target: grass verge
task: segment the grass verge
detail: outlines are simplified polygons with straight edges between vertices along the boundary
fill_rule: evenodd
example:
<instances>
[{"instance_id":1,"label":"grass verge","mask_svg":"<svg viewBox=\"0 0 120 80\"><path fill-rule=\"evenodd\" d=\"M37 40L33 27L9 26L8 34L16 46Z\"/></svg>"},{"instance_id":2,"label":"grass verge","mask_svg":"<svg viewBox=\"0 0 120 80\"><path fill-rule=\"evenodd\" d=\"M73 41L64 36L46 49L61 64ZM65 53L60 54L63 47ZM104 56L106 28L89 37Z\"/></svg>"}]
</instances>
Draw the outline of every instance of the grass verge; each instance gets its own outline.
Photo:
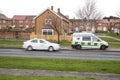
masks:
<instances>
[{"instance_id":1,"label":"grass verge","mask_svg":"<svg viewBox=\"0 0 120 80\"><path fill-rule=\"evenodd\" d=\"M20 76L6 75L0 75L0 80L97 80L99 79L91 78L84 78L70 77L56 76L57 77L53 76Z\"/></svg>"},{"instance_id":2,"label":"grass verge","mask_svg":"<svg viewBox=\"0 0 120 80\"><path fill-rule=\"evenodd\" d=\"M120 41L110 38L104 37L99 37L103 40L109 42L120 42Z\"/></svg>"},{"instance_id":3,"label":"grass verge","mask_svg":"<svg viewBox=\"0 0 120 80\"><path fill-rule=\"evenodd\" d=\"M107 61L101 60L103 61L97 60L87 60L71 59L49 59L45 58L47 59L39 58L28 58L12 57L0 57L0 68L6 68L21 69L26 69L41 70L49 70L64 71L70 71L85 72L106 73L111 73L120 74L120 61Z\"/></svg>"},{"instance_id":4,"label":"grass verge","mask_svg":"<svg viewBox=\"0 0 120 80\"><path fill-rule=\"evenodd\" d=\"M91 78L84 78L72 77L68 77L58 76L54 77L56 76L20 76L6 75L0 75L0 80L97 80L99 79Z\"/></svg>"}]
</instances>

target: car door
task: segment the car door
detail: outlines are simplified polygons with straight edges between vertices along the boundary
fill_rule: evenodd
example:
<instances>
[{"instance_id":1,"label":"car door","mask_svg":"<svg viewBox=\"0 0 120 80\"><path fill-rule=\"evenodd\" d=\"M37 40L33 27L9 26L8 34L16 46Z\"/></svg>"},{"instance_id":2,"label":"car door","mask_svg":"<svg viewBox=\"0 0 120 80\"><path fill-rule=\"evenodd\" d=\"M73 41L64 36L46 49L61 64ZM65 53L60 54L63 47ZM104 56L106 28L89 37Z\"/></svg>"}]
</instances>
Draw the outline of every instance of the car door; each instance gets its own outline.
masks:
<instances>
[{"instance_id":1,"label":"car door","mask_svg":"<svg viewBox=\"0 0 120 80\"><path fill-rule=\"evenodd\" d=\"M33 49L39 49L39 44L37 39L33 39L33 41L32 39L29 45L31 45Z\"/></svg>"},{"instance_id":2,"label":"car door","mask_svg":"<svg viewBox=\"0 0 120 80\"><path fill-rule=\"evenodd\" d=\"M39 40L40 47L38 48L42 50L47 50L48 48L48 44L43 40Z\"/></svg>"}]
</instances>

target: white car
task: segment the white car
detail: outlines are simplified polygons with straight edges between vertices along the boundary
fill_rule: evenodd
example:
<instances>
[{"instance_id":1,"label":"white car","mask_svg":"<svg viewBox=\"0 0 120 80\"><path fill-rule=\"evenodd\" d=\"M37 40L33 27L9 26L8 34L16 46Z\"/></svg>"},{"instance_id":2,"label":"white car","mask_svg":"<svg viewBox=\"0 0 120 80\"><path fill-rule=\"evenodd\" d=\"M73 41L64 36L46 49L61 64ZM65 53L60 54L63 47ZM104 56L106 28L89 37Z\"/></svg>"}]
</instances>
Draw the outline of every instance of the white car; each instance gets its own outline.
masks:
<instances>
[{"instance_id":1,"label":"white car","mask_svg":"<svg viewBox=\"0 0 120 80\"><path fill-rule=\"evenodd\" d=\"M50 51L59 50L60 49L60 45L55 43L52 43L44 39L40 39L34 38L36 39L32 39L24 42L23 47L25 49L29 51L34 50L46 50Z\"/></svg>"}]
</instances>

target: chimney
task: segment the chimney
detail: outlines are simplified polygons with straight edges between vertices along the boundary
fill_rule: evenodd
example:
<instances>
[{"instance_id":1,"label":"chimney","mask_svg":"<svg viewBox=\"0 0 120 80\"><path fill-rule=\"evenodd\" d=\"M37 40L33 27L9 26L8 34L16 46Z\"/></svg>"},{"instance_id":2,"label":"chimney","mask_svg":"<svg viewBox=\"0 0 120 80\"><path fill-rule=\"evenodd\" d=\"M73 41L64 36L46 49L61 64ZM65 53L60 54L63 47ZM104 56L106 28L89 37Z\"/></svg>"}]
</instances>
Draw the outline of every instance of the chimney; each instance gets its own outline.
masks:
<instances>
[{"instance_id":1,"label":"chimney","mask_svg":"<svg viewBox=\"0 0 120 80\"><path fill-rule=\"evenodd\" d=\"M60 8L58 8L58 14L60 14Z\"/></svg>"},{"instance_id":2,"label":"chimney","mask_svg":"<svg viewBox=\"0 0 120 80\"><path fill-rule=\"evenodd\" d=\"M53 10L53 6L51 6L51 10Z\"/></svg>"}]
</instances>

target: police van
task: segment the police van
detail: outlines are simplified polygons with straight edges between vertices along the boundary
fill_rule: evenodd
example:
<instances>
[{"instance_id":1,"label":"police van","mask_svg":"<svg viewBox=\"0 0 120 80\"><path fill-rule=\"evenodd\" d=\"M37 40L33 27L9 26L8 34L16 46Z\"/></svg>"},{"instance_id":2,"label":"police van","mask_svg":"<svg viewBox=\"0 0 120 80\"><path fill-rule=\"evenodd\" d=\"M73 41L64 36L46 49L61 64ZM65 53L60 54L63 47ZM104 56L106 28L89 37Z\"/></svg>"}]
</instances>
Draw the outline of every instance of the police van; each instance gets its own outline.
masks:
<instances>
[{"instance_id":1,"label":"police van","mask_svg":"<svg viewBox=\"0 0 120 80\"><path fill-rule=\"evenodd\" d=\"M73 33L72 37L72 41L71 44L72 48L78 49L85 48L96 48L102 50L106 50L104 49L108 48L108 42L104 41L92 33L83 32L81 33Z\"/></svg>"}]
</instances>

